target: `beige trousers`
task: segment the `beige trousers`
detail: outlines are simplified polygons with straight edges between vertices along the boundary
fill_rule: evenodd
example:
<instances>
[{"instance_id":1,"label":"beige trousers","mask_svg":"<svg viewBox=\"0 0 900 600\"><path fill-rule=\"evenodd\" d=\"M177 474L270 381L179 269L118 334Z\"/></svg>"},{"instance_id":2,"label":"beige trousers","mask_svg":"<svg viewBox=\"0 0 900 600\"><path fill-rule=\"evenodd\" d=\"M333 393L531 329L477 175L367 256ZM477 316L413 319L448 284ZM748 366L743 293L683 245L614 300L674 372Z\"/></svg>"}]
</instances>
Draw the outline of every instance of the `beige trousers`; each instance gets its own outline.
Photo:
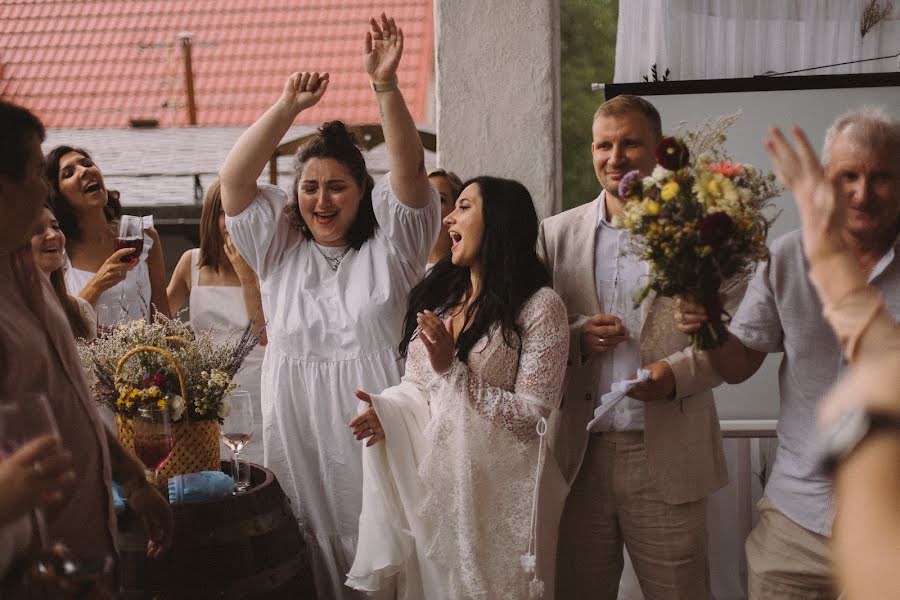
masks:
<instances>
[{"instance_id":1,"label":"beige trousers","mask_svg":"<svg viewBox=\"0 0 900 600\"><path fill-rule=\"evenodd\" d=\"M583 463L570 492L562 516L558 549L556 598L570 600L616 600L623 563L623 543L627 548L646 600L703 600L709 597L709 578L707 553L706 500L676 505L665 503L650 479L642 432L620 432L591 435Z\"/></svg>"},{"instance_id":2,"label":"beige trousers","mask_svg":"<svg viewBox=\"0 0 900 600\"><path fill-rule=\"evenodd\" d=\"M808 530L791 520L782 513L765 496L758 502L759 522L751 532L745 544L748 566L748 587L750 600L835 600L838 596L832 575L831 553L828 538Z\"/></svg>"}]
</instances>

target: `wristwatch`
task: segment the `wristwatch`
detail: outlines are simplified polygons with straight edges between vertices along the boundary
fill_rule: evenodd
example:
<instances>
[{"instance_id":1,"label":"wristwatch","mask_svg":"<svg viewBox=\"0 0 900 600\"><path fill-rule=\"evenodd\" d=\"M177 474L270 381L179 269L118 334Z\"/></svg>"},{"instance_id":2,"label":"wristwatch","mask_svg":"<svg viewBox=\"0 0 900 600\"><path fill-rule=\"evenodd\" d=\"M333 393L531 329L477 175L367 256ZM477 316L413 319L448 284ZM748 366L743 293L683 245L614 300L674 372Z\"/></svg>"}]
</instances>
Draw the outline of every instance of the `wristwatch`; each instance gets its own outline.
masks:
<instances>
[{"instance_id":1,"label":"wristwatch","mask_svg":"<svg viewBox=\"0 0 900 600\"><path fill-rule=\"evenodd\" d=\"M849 456L870 434L880 431L893 431L900 435L900 413L883 410L869 409L862 407L856 407L845 412L830 423L819 433L816 448L816 455L818 464L829 476L833 475L839 464Z\"/></svg>"}]
</instances>

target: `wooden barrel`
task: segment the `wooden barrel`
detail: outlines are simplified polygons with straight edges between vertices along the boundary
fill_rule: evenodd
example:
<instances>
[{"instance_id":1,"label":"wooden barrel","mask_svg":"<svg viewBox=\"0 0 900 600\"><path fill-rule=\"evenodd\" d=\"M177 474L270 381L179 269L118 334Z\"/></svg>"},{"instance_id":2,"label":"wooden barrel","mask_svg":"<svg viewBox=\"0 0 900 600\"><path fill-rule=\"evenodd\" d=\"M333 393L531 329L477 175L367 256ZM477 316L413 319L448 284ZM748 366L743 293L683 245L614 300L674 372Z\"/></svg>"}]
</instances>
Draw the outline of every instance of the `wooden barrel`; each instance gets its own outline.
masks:
<instances>
[{"instance_id":1,"label":"wooden barrel","mask_svg":"<svg viewBox=\"0 0 900 600\"><path fill-rule=\"evenodd\" d=\"M160 561L146 558L147 539L139 519L129 512L119 522L120 577L123 591L121 597L130 599L285 598L314 600L316 596L307 552L289 502L272 472L258 465L251 465L251 489L243 494L209 502L173 505L175 532L173 547ZM229 472L230 464L222 462L223 471Z\"/></svg>"}]
</instances>

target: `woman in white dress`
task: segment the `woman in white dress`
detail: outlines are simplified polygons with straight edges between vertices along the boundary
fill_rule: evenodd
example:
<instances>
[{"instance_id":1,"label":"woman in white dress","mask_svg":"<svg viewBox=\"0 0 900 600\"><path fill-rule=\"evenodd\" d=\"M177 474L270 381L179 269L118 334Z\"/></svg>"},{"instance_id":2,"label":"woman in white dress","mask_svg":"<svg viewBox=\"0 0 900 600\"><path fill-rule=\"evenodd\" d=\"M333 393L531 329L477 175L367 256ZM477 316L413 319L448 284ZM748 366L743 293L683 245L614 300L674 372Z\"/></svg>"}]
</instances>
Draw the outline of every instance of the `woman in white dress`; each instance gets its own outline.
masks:
<instances>
[{"instance_id":1,"label":"woman in white dress","mask_svg":"<svg viewBox=\"0 0 900 600\"><path fill-rule=\"evenodd\" d=\"M30 245L35 265L38 269L49 281L65 313L74 337L90 341L96 338L97 329L96 316L91 306L82 298L68 294L64 279L65 263L65 245L66 239L53 212L45 205L31 237Z\"/></svg>"},{"instance_id":2,"label":"woman in white dress","mask_svg":"<svg viewBox=\"0 0 900 600\"><path fill-rule=\"evenodd\" d=\"M254 438L242 451L242 455L251 462L261 464L263 460L262 443L258 441L262 436L262 422L260 384L261 369L267 341L264 329L265 325L258 277L238 252L225 227L225 215L222 209L220 183L216 180L207 191L200 219L200 247L186 251L177 264L167 289L167 295L170 308L175 314L187 303L190 309L190 323L195 332L212 331L216 340L220 342L240 336L250 323L252 334L262 333L259 342L245 359L234 379L241 389L249 392L254 409Z\"/></svg>"},{"instance_id":3,"label":"woman in white dress","mask_svg":"<svg viewBox=\"0 0 900 600\"><path fill-rule=\"evenodd\" d=\"M364 456L364 484L359 547L346 584L355 588L405 600L520 599L552 596L558 523L568 489L540 434L560 400L568 353L568 325L565 305L550 286L550 277L534 251L539 226L529 193L519 182L482 176L469 182L456 201L456 208L444 221L453 240L450 257L439 262L410 294L400 351L409 355L402 383L375 395L357 391L358 397L371 405L350 423L357 438L369 440Z\"/></svg>"},{"instance_id":4,"label":"woman in white dress","mask_svg":"<svg viewBox=\"0 0 900 600\"><path fill-rule=\"evenodd\" d=\"M51 206L67 239L67 259L66 282L69 293L84 298L97 312L98 324L101 328L114 326L118 322L152 317L153 309L169 316L169 309L165 289L164 257L157 232L150 226L152 219L146 217L142 249L138 257L132 256L133 250L128 248L116 249L115 244L121 208L117 192L106 189L102 173L87 151L79 148L64 145L53 148L45 157L45 173L50 186Z\"/></svg>"},{"instance_id":5,"label":"woman in white dress","mask_svg":"<svg viewBox=\"0 0 900 600\"><path fill-rule=\"evenodd\" d=\"M267 322L268 344L262 370L264 464L274 471L289 498L306 538L319 597L325 599L362 597L342 585L356 548L362 484L361 448L345 428L359 408L352 394L359 384L378 390L398 383L404 367L397 350L408 292L421 278L440 225L437 194L426 177L422 144L395 78L402 51L403 33L383 14L380 25L372 18L363 62L372 81L381 116L392 171L374 185L360 152L342 122L326 123L309 143L298 150L290 197L277 187L257 184L257 179L297 114L319 102L328 87L328 74L295 73L288 79L281 97L237 142L221 170L222 198L227 228L236 246L259 277Z\"/></svg>"}]
</instances>

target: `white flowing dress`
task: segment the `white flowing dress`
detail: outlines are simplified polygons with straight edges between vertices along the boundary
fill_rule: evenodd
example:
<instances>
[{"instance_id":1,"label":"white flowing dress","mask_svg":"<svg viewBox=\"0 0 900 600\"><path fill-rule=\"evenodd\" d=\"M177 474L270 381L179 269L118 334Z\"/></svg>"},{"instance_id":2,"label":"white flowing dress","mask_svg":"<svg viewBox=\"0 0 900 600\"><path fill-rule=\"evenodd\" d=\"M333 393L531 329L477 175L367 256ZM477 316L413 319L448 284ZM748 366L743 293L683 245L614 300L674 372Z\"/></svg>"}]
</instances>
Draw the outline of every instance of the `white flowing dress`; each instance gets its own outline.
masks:
<instances>
[{"instance_id":1,"label":"white flowing dress","mask_svg":"<svg viewBox=\"0 0 900 600\"><path fill-rule=\"evenodd\" d=\"M230 338L235 339L241 335L249 322L242 287L238 286L206 285L199 285L199 249L193 249L191 256L191 288L189 300L191 325L194 332L211 331L217 342L221 343ZM254 412L254 427L252 440L241 450L241 455L254 463L263 464L262 435L261 386L260 382L262 365L265 353L265 346L257 345L245 359L240 369L234 378L240 389L249 392ZM222 444L223 457L230 458L231 452Z\"/></svg>"},{"instance_id":2,"label":"white flowing dress","mask_svg":"<svg viewBox=\"0 0 900 600\"><path fill-rule=\"evenodd\" d=\"M439 196L431 187L431 200L424 209L412 209L397 200L387 174L376 185L371 196L378 227L373 235L358 251L350 249L335 272L312 242L291 227L283 209L288 200L286 192L274 186L260 186L258 197L238 216L226 218L226 225L240 253L260 277L263 306L267 320L268 343L262 370L264 463L273 470L290 500L306 539L319 597L325 599L362 597L342 584L355 555L362 493L362 450L347 425L360 409L355 389L380 390L399 383L404 368L397 352L409 290L419 281L440 227Z\"/></svg>"},{"instance_id":3,"label":"white flowing dress","mask_svg":"<svg viewBox=\"0 0 900 600\"><path fill-rule=\"evenodd\" d=\"M539 460L538 422L559 406L568 353L568 325L565 305L553 290L543 287L524 304L517 320L523 335L518 347L509 346L496 328L475 345L466 364L457 359L444 376L434 374L424 346L417 337L410 345L406 370L402 384L370 396L385 431L385 440L364 451L363 511L360 520L360 541L347 584L359 590L388 593L399 600L520 600L532 597L552 598L558 523L568 488L555 461L547 453ZM520 557L536 554L537 576L524 572ZM543 581L543 594L529 596L533 580ZM534 516L536 545L530 545ZM539 463L542 480L536 481Z\"/></svg>"}]
</instances>

